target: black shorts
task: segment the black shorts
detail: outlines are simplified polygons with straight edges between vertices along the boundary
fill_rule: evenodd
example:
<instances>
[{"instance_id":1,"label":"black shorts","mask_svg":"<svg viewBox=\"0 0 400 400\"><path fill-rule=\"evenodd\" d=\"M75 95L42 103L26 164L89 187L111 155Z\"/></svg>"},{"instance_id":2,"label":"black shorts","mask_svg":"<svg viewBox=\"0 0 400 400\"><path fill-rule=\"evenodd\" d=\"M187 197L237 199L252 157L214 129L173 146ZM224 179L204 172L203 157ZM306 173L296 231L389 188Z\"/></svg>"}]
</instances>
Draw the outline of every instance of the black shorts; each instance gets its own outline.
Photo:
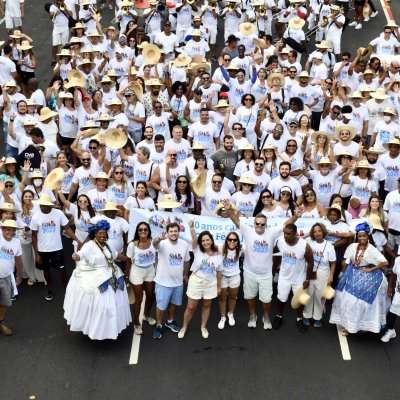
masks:
<instances>
[{"instance_id":1,"label":"black shorts","mask_svg":"<svg viewBox=\"0 0 400 400\"><path fill-rule=\"evenodd\" d=\"M63 250L57 250L59 251L47 252L39 252L42 262L41 264L36 263L36 268L40 270L42 270L46 272L50 270L50 267L52 267L61 272L61 271L65 270L64 265L64 257Z\"/></svg>"},{"instance_id":2,"label":"black shorts","mask_svg":"<svg viewBox=\"0 0 400 400\"><path fill-rule=\"evenodd\" d=\"M354 5L360 7L364 7L365 3L365 1L361 0L355 0L354 3Z\"/></svg>"},{"instance_id":3,"label":"black shorts","mask_svg":"<svg viewBox=\"0 0 400 400\"><path fill-rule=\"evenodd\" d=\"M73 138L64 137L60 135L62 145L69 146L73 143L75 139Z\"/></svg>"},{"instance_id":4,"label":"black shorts","mask_svg":"<svg viewBox=\"0 0 400 400\"><path fill-rule=\"evenodd\" d=\"M21 71L21 79L22 83L26 85L28 84L28 80L32 78L35 78L35 73L33 72L29 72Z\"/></svg>"}]
</instances>

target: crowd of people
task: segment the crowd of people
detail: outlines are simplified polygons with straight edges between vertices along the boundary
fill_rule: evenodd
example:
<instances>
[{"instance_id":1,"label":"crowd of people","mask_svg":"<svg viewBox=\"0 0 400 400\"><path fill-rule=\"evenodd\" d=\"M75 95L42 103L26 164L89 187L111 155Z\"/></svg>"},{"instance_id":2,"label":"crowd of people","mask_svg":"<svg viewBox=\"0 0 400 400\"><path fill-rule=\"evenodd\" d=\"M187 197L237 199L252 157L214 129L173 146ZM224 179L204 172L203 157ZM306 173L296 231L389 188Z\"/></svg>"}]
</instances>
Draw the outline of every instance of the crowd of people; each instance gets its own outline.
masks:
<instances>
[{"instance_id":1,"label":"crowd of people","mask_svg":"<svg viewBox=\"0 0 400 400\"><path fill-rule=\"evenodd\" d=\"M257 299L262 305L262 326L265 330L282 328L285 304L291 296L298 330L305 334L311 325L321 329L326 321L340 326L343 335L364 331L378 333L384 343L396 336L395 321L400 312L400 257L396 257L400 243L400 92L399 31L395 21L387 21L377 38L368 38L370 44L350 55L342 41L343 30L364 29L378 14L372 1L288 0L195 0L146 2L78 0L55 0L45 6L53 25L51 83L43 92L36 74L35 41L24 31L24 0L2 0L9 36L2 43L0 78L5 157L0 161L0 333L7 336L14 332L5 324L6 312L18 295L18 285L46 284L45 301L55 298L54 272L65 288L64 316L72 331L79 331L94 339L113 339L133 321L134 335L142 335L142 320L154 327L153 338L160 339L167 328L183 339L201 300L201 336L209 338L208 323L212 300L217 298L220 317L217 328L236 325L235 308L241 286L249 311L248 328L257 328ZM150 220L136 220L131 216L138 208L175 216L189 214L190 241L181 237L182 225L168 222L161 234L155 234ZM223 219L233 225L220 244L212 231L195 229L201 218ZM107 8L116 11L111 26L101 25ZM186 288L187 305L180 325L176 308L182 305ZM70 277L64 266L70 257L77 264ZM64 251L63 242L71 240L74 250L72 255ZM297 227L304 220L311 221L303 231ZM271 302L276 301L276 316L271 316ZM130 227L135 227L132 239L127 237ZM268 220L279 221L272 227Z\"/></svg>"}]
</instances>

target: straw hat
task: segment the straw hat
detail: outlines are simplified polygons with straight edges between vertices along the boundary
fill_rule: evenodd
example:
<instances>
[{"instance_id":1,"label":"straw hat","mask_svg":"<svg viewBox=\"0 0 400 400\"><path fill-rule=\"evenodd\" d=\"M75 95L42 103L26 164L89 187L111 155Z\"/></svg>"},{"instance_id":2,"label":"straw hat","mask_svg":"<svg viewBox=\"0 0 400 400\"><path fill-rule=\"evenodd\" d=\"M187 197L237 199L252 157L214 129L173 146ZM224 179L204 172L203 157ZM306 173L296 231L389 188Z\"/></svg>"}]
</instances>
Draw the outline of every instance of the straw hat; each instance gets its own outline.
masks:
<instances>
[{"instance_id":1,"label":"straw hat","mask_svg":"<svg viewBox=\"0 0 400 400\"><path fill-rule=\"evenodd\" d=\"M113 98L113 99L109 101L106 105L107 108L109 108L114 105L117 105L122 106L122 102L121 100L117 98Z\"/></svg>"},{"instance_id":2,"label":"straw hat","mask_svg":"<svg viewBox=\"0 0 400 400\"><path fill-rule=\"evenodd\" d=\"M332 140L332 135L325 131L315 131L311 136L311 141L314 143L316 143L318 138L318 136L324 136L326 137L328 141Z\"/></svg>"},{"instance_id":3,"label":"straw hat","mask_svg":"<svg viewBox=\"0 0 400 400\"><path fill-rule=\"evenodd\" d=\"M266 143L262 149L262 151L268 150L272 150L275 151L275 147L271 144L270 143Z\"/></svg>"},{"instance_id":4,"label":"straw hat","mask_svg":"<svg viewBox=\"0 0 400 400\"><path fill-rule=\"evenodd\" d=\"M36 121L28 119L24 121L23 120L23 124L24 128L26 126L36 126Z\"/></svg>"},{"instance_id":5,"label":"straw hat","mask_svg":"<svg viewBox=\"0 0 400 400\"><path fill-rule=\"evenodd\" d=\"M362 47L360 48L361 54L359 58L360 61L364 61L368 59L374 51L374 47L372 45L368 45L366 48Z\"/></svg>"},{"instance_id":6,"label":"straw hat","mask_svg":"<svg viewBox=\"0 0 400 400\"><path fill-rule=\"evenodd\" d=\"M62 92L59 94L59 98L62 99L74 99L74 97L72 93L68 92Z\"/></svg>"},{"instance_id":7,"label":"straw hat","mask_svg":"<svg viewBox=\"0 0 400 400\"><path fill-rule=\"evenodd\" d=\"M253 38L253 42L256 47L256 48L265 49L267 48L267 46L264 40L257 38Z\"/></svg>"},{"instance_id":8,"label":"straw hat","mask_svg":"<svg viewBox=\"0 0 400 400\"><path fill-rule=\"evenodd\" d=\"M381 149L377 147L371 147L366 150L365 150L368 155L368 153L379 154L377 155L383 154L383 153L382 149Z\"/></svg>"},{"instance_id":9,"label":"straw hat","mask_svg":"<svg viewBox=\"0 0 400 400\"><path fill-rule=\"evenodd\" d=\"M130 70L130 74L133 76L136 76L138 73L138 71L134 65L132 65Z\"/></svg>"},{"instance_id":10,"label":"straw hat","mask_svg":"<svg viewBox=\"0 0 400 400\"><path fill-rule=\"evenodd\" d=\"M290 51L289 48L285 47L283 48L281 48L283 49L279 51L279 54L289 54Z\"/></svg>"},{"instance_id":11,"label":"straw hat","mask_svg":"<svg viewBox=\"0 0 400 400\"><path fill-rule=\"evenodd\" d=\"M99 83L101 85L108 83L113 87L116 85L115 81L112 80L109 76L105 75L105 77L104 75Z\"/></svg>"},{"instance_id":12,"label":"straw hat","mask_svg":"<svg viewBox=\"0 0 400 400\"><path fill-rule=\"evenodd\" d=\"M64 170L61 168L54 168L56 169L52 170L46 178L43 185L44 188L50 190L55 190L59 184L59 183L63 181L64 177Z\"/></svg>"},{"instance_id":13,"label":"straw hat","mask_svg":"<svg viewBox=\"0 0 400 400\"><path fill-rule=\"evenodd\" d=\"M180 207L182 204L181 202L177 202L172 194L165 194L163 200L163 201L157 203L158 208L168 209L172 209Z\"/></svg>"},{"instance_id":14,"label":"straw hat","mask_svg":"<svg viewBox=\"0 0 400 400\"><path fill-rule=\"evenodd\" d=\"M341 218L342 216L342 210L340 206L341 205L336 204L332 204L331 206L327 208L327 216L331 210L337 211L340 215Z\"/></svg>"},{"instance_id":15,"label":"straw hat","mask_svg":"<svg viewBox=\"0 0 400 400\"><path fill-rule=\"evenodd\" d=\"M103 213L107 211L116 211L119 215L121 212L121 210L117 208L117 205L113 202L108 202L104 205L106 206L102 209L96 211L99 213Z\"/></svg>"},{"instance_id":16,"label":"straw hat","mask_svg":"<svg viewBox=\"0 0 400 400\"><path fill-rule=\"evenodd\" d=\"M14 30L13 34L10 34L9 37L15 39L19 39L25 36L23 34L20 30Z\"/></svg>"},{"instance_id":17,"label":"straw hat","mask_svg":"<svg viewBox=\"0 0 400 400\"><path fill-rule=\"evenodd\" d=\"M369 223L372 225L373 230L378 230L384 232L384 228L383 228L381 219L380 219L379 215L375 214L369 214L367 218Z\"/></svg>"},{"instance_id":18,"label":"straw hat","mask_svg":"<svg viewBox=\"0 0 400 400\"><path fill-rule=\"evenodd\" d=\"M394 108L392 107L386 107L383 109L383 113L391 114L392 115L396 115L396 112Z\"/></svg>"},{"instance_id":19,"label":"straw hat","mask_svg":"<svg viewBox=\"0 0 400 400\"><path fill-rule=\"evenodd\" d=\"M190 146L190 150L205 150L204 146L200 143L199 142L195 142L191 148Z\"/></svg>"},{"instance_id":20,"label":"straw hat","mask_svg":"<svg viewBox=\"0 0 400 400\"><path fill-rule=\"evenodd\" d=\"M205 195L206 191L206 187L207 171L202 171L202 172L191 180L191 182L193 185L193 190L195 194L199 197L203 197Z\"/></svg>"},{"instance_id":21,"label":"straw hat","mask_svg":"<svg viewBox=\"0 0 400 400\"><path fill-rule=\"evenodd\" d=\"M201 37L201 33L199 29L195 29L191 34L192 37Z\"/></svg>"},{"instance_id":22,"label":"straw hat","mask_svg":"<svg viewBox=\"0 0 400 400\"><path fill-rule=\"evenodd\" d=\"M368 68L363 72L365 73L360 74L359 78L360 80L364 80L365 79L365 75L372 75L374 79L377 75L372 69Z\"/></svg>"},{"instance_id":23,"label":"straw hat","mask_svg":"<svg viewBox=\"0 0 400 400\"><path fill-rule=\"evenodd\" d=\"M20 45L17 46L18 50L23 51L29 50L33 48L35 46L31 46L28 40L23 40Z\"/></svg>"},{"instance_id":24,"label":"straw hat","mask_svg":"<svg viewBox=\"0 0 400 400\"><path fill-rule=\"evenodd\" d=\"M327 300L331 300L335 295L335 290L329 285L325 285L325 288L323 290L322 297L326 299Z\"/></svg>"},{"instance_id":25,"label":"straw hat","mask_svg":"<svg viewBox=\"0 0 400 400\"><path fill-rule=\"evenodd\" d=\"M389 142L388 142L382 145L385 150L389 150L389 145L393 144L396 145L400 146L400 140L396 138L391 139Z\"/></svg>"},{"instance_id":26,"label":"straw hat","mask_svg":"<svg viewBox=\"0 0 400 400\"><path fill-rule=\"evenodd\" d=\"M218 104L213 107L215 108L221 108L228 107L230 106L227 100L223 99L222 99L218 101Z\"/></svg>"},{"instance_id":27,"label":"straw hat","mask_svg":"<svg viewBox=\"0 0 400 400\"><path fill-rule=\"evenodd\" d=\"M343 150L335 156L335 159L338 161L340 157L344 156L351 157L353 160L354 156L346 150Z\"/></svg>"},{"instance_id":28,"label":"straw hat","mask_svg":"<svg viewBox=\"0 0 400 400\"><path fill-rule=\"evenodd\" d=\"M162 87L164 86L162 82L158 79L157 78L154 78L147 80L145 83L146 86L158 86Z\"/></svg>"},{"instance_id":29,"label":"straw hat","mask_svg":"<svg viewBox=\"0 0 400 400\"><path fill-rule=\"evenodd\" d=\"M311 301L311 297L306 291L303 287L300 287L293 296L291 301L291 305L293 309L298 309L301 305L306 305Z\"/></svg>"},{"instance_id":30,"label":"straw hat","mask_svg":"<svg viewBox=\"0 0 400 400\"><path fill-rule=\"evenodd\" d=\"M293 17L295 18L290 19L288 24L290 28L295 29L302 29L305 24L305 20L299 17Z\"/></svg>"},{"instance_id":31,"label":"straw hat","mask_svg":"<svg viewBox=\"0 0 400 400\"><path fill-rule=\"evenodd\" d=\"M77 67L78 70L82 70L83 66L88 65L90 65L92 71L94 69L96 65L95 63L90 61L91 60L86 58L82 60L82 61Z\"/></svg>"},{"instance_id":32,"label":"straw hat","mask_svg":"<svg viewBox=\"0 0 400 400\"><path fill-rule=\"evenodd\" d=\"M244 22L239 25L239 30L243 35L248 36L255 33L256 29L256 28L255 24L248 22Z\"/></svg>"},{"instance_id":33,"label":"straw hat","mask_svg":"<svg viewBox=\"0 0 400 400\"><path fill-rule=\"evenodd\" d=\"M296 80L299 81L300 79L301 78L305 78L303 77L310 79L308 80L312 79L307 71L301 71L300 74L297 75Z\"/></svg>"},{"instance_id":34,"label":"straw hat","mask_svg":"<svg viewBox=\"0 0 400 400\"><path fill-rule=\"evenodd\" d=\"M142 85L138 82L136 81L134 81L130 83L130 87L136 96L139 100L143 97L143 89Z\"/></svg>"},{"instance_id":35,"label":"straw hat","mask_svg":"<svg viewBox=\"0 0 400 400\"><path fill-rule=\"evenodd\" d=\"M104 141L106 146L112 149L118 149L116 150L123 148L126 144L128 140L127 136L123 130L118 128L111 128L113 129L108 129L104 134Z\"/></svg>"},{"instance_id":36,"label":"straw hat","mask_svg":"<svg viewBox=\"0 0 400 400\"><path fill-rule=\"evenodd\" d=\"M87 53L94 53L94 50L90 47L86 47L81 49L80 50L80 54Z\"/></svg>"},{"instance_id":37,"label":"straw hat","mask_svg":"<svg viewBox=\"0 0 400 400\"><path fill-rule=\"evenodd\" d=\"M317 169L319 169L319 167L323 164L330 164L328 165L332 164L330 159L328 158L330 157L321 157L320 161L319 162L315 164Z\"/></svg>"},{"instance_id":38,"label":"straw hat","mask_svg":"<svg viewBox=\"0 0 400 400\"><path fill-rule=\"evenodd\" d=\"M137 48L143 49L148 45L150 44L146 41L144 41L136 47L139 47Z\"/></svg>"},{"instance_id":39,"label":"straw hat","mask_svg":"<svg viewBox=\"0 0 400 400\"><path fill-rule=\"evenodd\" d=\"M373 93L371 93L371 97L372 97L376 99L384 100L390 97L386 94L386 93L384 88L379 88Z\"/></svg>"},{"instance_id":40,"label":"straw hat","mask_svg":"<svg viewBox=\"0 0 400 400\"><path fill-rule=\"evenodd\" d=\"M108 77L112 77L119 78L120 76L116 73L114 69L109 69L106 74Z\"/></svg>"},{"instance_id":41,"label":"straw hat","mask_svg":"<svg viewBox=\"0 0 400 400\"><path fill-rule=\"evenodd\" d=\"M192 58L183 53L182 53L177 56L177 57L172 63L177 67L185 67L189 65L191 63L192 59Z\"/></svg>"},{"instance_id":42,"label":"straw hat","mask_svg":"<svg viewBox=\"0 0 400 400\"><path fill-rule=\"evenodd\" d=\"M369 92L371 93L376 91L373 89L368 85L367 85L365 86L361 89L360 88L360 92Z\"/></svg>"},{"instance_id":43,"label":"straw hat","mask_svg":"<svg viewBox=\"0 0 400 400\"><path fill-rule=\"evenodd\" d=\"M62 57L71 57L71 54L69 50L67 49L62 49L61 52L56 54L57 56Z\"/></svg>"},{"instance_id":44,"label":"straw hat","mask_svg":"<svg viewBox=\"0 0 400 400\"><path fill-rule=\"evenodd\" d=\"M272 86L272 82L275 78L279 78L280 82L280 86L282 86L282 88L285 84L285 76L283 74L279 73L273 73L271 74L270 74L267 80L267 84L270 88Z\"/></svg>"},{"instance_id":45,"label":"straw hat","mask_svg":"<svg viewBox=\"0 0 400 400\"><path fill-rule=\"evenodd\" d=\"M19 212L19 210L15 208L13 204L9 203L3 203L0 207L0 211L12 212L14 213Z\"/></svg>"},{"instance_id":46,"label":"straw hat","mask_svg":"<svg viewBox=\"0 0 400 400\"><path fill-rule=\"evenodd\" d=\"M47 107L45 107L40 110L40 114L39 121L42 122L53 117L58 115L58 113L51 110Z\"/></svg>"},{"instance_id":47,"label":"straw hat","mask_svg":"<svg viewBox=\"0 0 400 400\"><path fill-rule=\"evenodd\" d=\"M2 223L1 228L9 228L21 230L19 229L24 229L25 228L18 227L16 221L14 220L6 220Z\"/></svg>"},{"instance_id":48,"label":"straw hat","mask_svg":"<svg viewBox=\"0 0 400 400\"><path fill-rule=\"evenodd\" d=\"M70 31L73 32L77 29L83 29L83 31L86 31L87 29L88 28L81 23L82 22L77 22L74 27L71 28Z\"/></svg>"},{"instance_id":49,"label":"straw hat","mask_svg":"<svg viewBox=\"0 0 400 400\"><path fill-rule=\"evenodd\" d=\"M77 43L83 45L84 43L82 39L77 37L72 37L70 40L69 44L72 45L70 44L75 44Z\"/></svg>"},{"instance_id":50,"label":"straw hat","mask_svg":"<svg viewBox=\"0 0 400 400\"><path fill-rule=\"evenodd\" d=\"M67 89L71 87L85 87L86 83L85 79L78 70L72 70L68 71L68 83L63 86Z\"/></svg>"},{"instance_id":51,"label":"straw hat","mask_svg":"<svg viewBox=\"0 0 400 400\"><path fill-rule=\"evenodd\" d=\"M340 132L344 130L346 130L350 132L350 136L349 140L351 140L355 137L357 136L357 131L352 127L347 125L343 125L341 126L337 126L335 129L334 133L334 137L336 140L340 140Z\"/></svg>"},{"instance_id":52,"label":"straw hat","mask_svg":"<svg viewBox=\"0 0 400 400\"><path fill-rule=\"evenodd\" d=\"M96 29L95 31L93 31L86 35L86 37L102 37L101 33L100 35L99 33Z\"/></svg>"},{"instance_id":53,"label":"straw hat","mask_svg":"<svg viewBox=\"0 0 400 400\"><path fill-rule=\"evenodd\" d=\"M100 116L95 122L109 122L115 120L115 119L108 114L104 113L103 112Z\"/></svg>"},{"instance_id":54,"label":"straw hat","mask_svg":"<svg viewBox=\"0 0 400 400\"><path fill-rule=\"evenodd\" d=\"M395 22L394 20L388 20L387 24L384 25L384 27L396 28L400 28L399 27Z\"/></svg>"},{"instance_id":55,"label":"straw hat","mask_svg":"<svg viewBox=\"0 0 400 400\"><path fill-rule=\"evenodd\" d=\"M199 69L205 69L206 71L210 71L211 67L211 65L205 61L203 62L194 62L193 63L194 57L192 58L192 62L189 66L189 69L191 69L192 73L196 73Z\"/></svg>"},{"instance_id":56,"label":"straw hat","mask_svg":"<svg viewBox=\"0 0 400 400\"><path fill-rule=\"evenodd\" d=\"M160 59L161 55L161 52L159 47L153 44L149 44L143 49L142 54L142 56L144 60L144 64L151 65L153 65L157 64Z\"/></svg>"},{"instance_id":57,"label":"straw hat","mask_svg":"<svg viewBox=\"0 0 400 400\"><path fill-rule=\"evenodd\" d=\"M93 184L96 184L97 179L106 179L107 181L107 185L109 185L113 184L114 180L108 176L108 174L104 172L98 172L96 176L91 179Z\"/></svg>"},{"instance_id":58,"label":"straw hat","mask_svg":"<svg viewBox=\"0 0 400 400\"><path fill-rule=\"evenodd\" d=\"M363 97L361 92L359 91L354 91L353 93L346 97L354 99L357 98L362 99Z\"/></svg>"},{"instance_id":59,"label":"straw hat","mask_svg":"<svg viewBox=\"0 0 400 400\"><path fill-rule=\"evenodd\" d=\"M240 68L235 64L230 64L229 66L224 69L228 71L231 70L237 70Z\"/></svg>"},{"instance_id":60,"label":"straw hat","mask_svg":"<svg viewBox=\"0 0 400 400\"><path fill-rule=\"evenodd\" d=\"M376 168L371 167L368 161L366 160L359 160L356 164L356 165L355 169L364 168L370 169L372 173L375 169Z\"/></svg>"},{"instance_id":61,"label":"straw hat","mask_svg":"<svg viewBox=\"0 0 400 400\"><path fill-rule=\"evenodd\" d=\"M323 49L329 49L330 47L329 42L325 40L322 40L318 45L318 42L315 46L316 48Z\"/></svg>"},{"instance_id":62,"label":"straw hat","mask_svg":"<svg viewBox=\"0 0 400 400\"><path fill-rule=\"evenodd\" d=\"M20 86L18 86L15 80L11 80L6 82L6 87L15 87L17 92L21 91L20 90Z\"/></svg>"},{"instance_id":63,"label":"straw hat","mask_svg":"<svg viewBox=\"0 0 400 400\"><path fill-rule=\"evenodd\" d=\"M243 184L247 184L254 185L256 184L252 178L251 176L246 175L242 175L238 182Z\"/></svg>"},{"instance_id":64,"label":"straw hat","mask_svg":"<svg viewBox=\"0 0 400 400\"><path fill-rule=\"evenodd\" d=\"M331 11L340 11L340 6L336 5L331 5L330 7Z\"/></svg>"},{"instance_id":65,"label":"straw hat","mask_svg":"<svg viewBox=\"0 0 400 400\"><path fill-rule=\"evenodd\" d=\"M249 150L253 151L256 157L257 157L259 152L258 151L254 149L253 145L249 143L250 144L247 144L241 148L237 150L238 155L242 156L244 150Z\"/></svg>"},{"instance_id":66,"label":"straw hat","mask_svg":"<svg viewBox=\"0 0 400 400\"><path fill-rule=\"evenodd\" d=\"M56 207L56 206L51 200L50 196L46 194L44 194L38 199L40 200L36 200L32 201L32 203L37 204L43 206L45 206Z\"/></svg>"},{"instance_id":67,"label":"straw hat","mask_svg":"<svg viewBox=\"0 0 400 400\"><path fill-rule=\"evenodd\" d=\"M6 165L13 164L18 164L16 159L13 157L7 157L4 161L1 167L0 168L0 173L6 173Z\"/></svg>"},{"instance_id":68,"label":"straw hat","mask_svg":"<svg viewBox=\"0 0 400 400\"><path fill-rule=\"evenodd\" d=\"M221 201L221 203L218 203L215 209L215 214L218 214L216 215L221 216L221 212L226 210L225 209L224 205ZM238 212L238 210L235 204L231 203L231 207L234 213L237 214Z\"/></svg>"}]
</instances>

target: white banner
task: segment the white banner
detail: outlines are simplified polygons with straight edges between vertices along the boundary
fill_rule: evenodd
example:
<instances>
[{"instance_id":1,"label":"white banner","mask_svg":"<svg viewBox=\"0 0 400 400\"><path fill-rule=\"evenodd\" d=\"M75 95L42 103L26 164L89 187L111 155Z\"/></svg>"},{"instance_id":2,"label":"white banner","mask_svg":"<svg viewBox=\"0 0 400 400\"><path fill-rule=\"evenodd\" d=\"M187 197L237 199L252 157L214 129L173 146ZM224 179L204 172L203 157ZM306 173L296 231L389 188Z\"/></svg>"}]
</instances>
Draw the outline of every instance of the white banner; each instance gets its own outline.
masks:
<instances>
[{"instance_id":1,"label":"white banner","mask_svg":"<svg viewBox=\"0 0 400 400\"><path fill-rule=\"evenodd\" d=\"M158 211L151 211L143 209L132 208L130 212L129 230L128 237L128 242L132 241L138 224L143 221L147 222L150 226L153 239L164 231L169 223L176 222L180 228L180 238L185 240L191 243L191 239L188 222L193 219L195 228L197 235L203 231L207 230L211 232L217 244L221 244L225 241L227 234L231 231L238 231L236 227L229 218L201 216L189 214ZM323 219L305 218L301 218L296 221L296 225L301 236L309 232L311 226L317 222L323 222ZM285 218L267 218L267 227L282 226L287 219ZM254 217L248 218L241 217L240 222L253 227Z\"/></svg>"}]
</instances>

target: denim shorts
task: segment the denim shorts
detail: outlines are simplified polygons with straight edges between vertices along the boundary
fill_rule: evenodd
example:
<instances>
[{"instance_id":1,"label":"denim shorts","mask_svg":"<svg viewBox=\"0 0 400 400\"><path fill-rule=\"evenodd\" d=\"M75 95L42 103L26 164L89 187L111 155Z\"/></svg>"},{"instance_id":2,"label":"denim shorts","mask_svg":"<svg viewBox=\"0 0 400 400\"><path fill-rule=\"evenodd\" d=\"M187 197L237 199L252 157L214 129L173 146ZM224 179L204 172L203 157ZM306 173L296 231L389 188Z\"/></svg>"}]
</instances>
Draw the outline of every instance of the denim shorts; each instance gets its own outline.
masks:
<instances>
[{"instance_id":1,"label":"denim shorts","mask_svg":"<svg viewBox=\"0 0 400 400\"><path fill-rule=\"evenodd\" d=\"M170 303L179 306L182 304L183 290L183 285L176 287L166 287L156 283L155 287L155 291L157 307L160 311L165 311Z\"/></svg>"}]
</instances>

